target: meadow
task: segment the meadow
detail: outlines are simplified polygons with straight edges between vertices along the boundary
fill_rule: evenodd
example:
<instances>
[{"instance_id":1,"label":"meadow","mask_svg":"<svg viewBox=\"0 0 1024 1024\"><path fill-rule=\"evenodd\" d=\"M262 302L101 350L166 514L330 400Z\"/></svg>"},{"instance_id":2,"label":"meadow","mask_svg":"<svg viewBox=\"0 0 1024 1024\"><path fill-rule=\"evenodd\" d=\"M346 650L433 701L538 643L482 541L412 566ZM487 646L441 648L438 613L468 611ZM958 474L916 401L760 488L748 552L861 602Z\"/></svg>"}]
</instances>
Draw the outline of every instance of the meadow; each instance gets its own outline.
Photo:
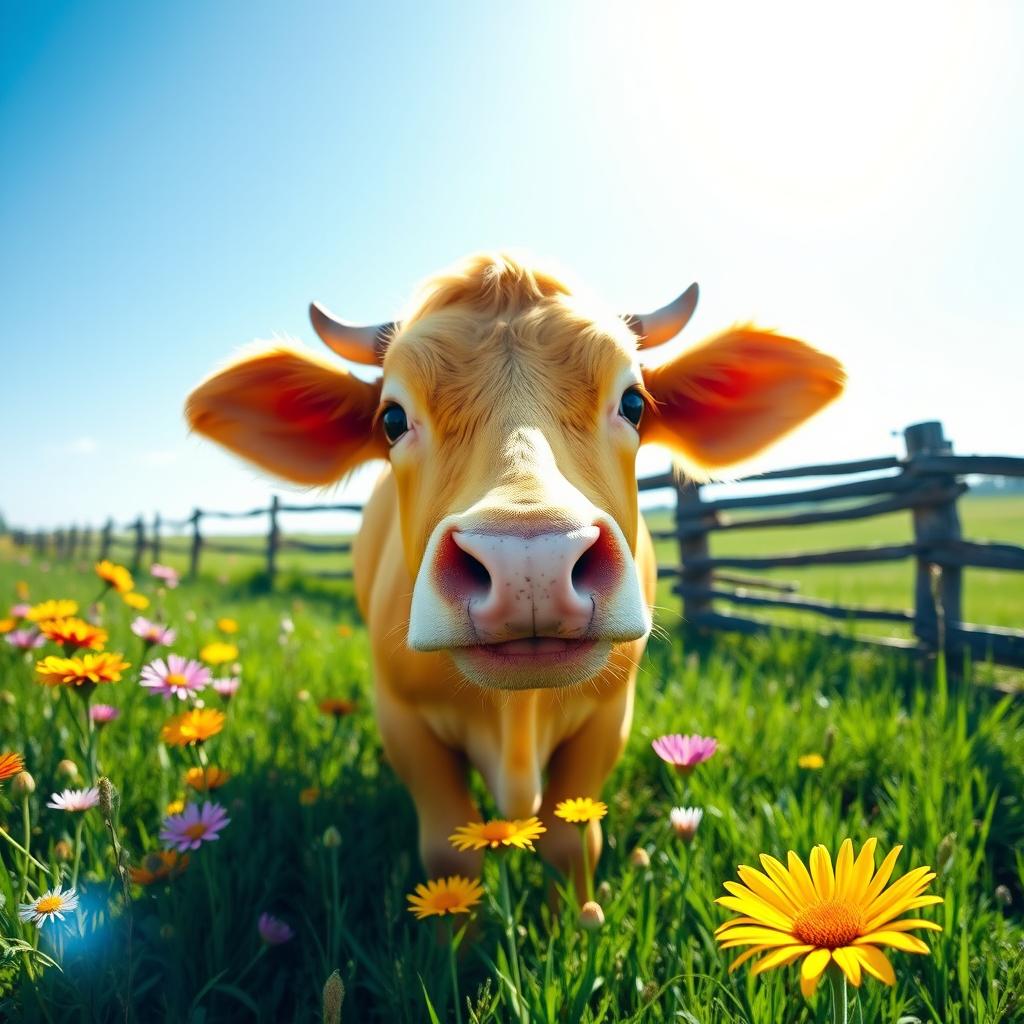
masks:
<instances>
[{"instance_id":1,"label":"meadow","mask_svg":"<svg viewBox=\"0 0 1024 1024\"><path fill-rule=\"evenodd\" d=\"M192 658L214 640L238 649L213 675L237 675L242 685L229 700L207 689L199 697L226 716L222 730L196 749L162 742L161 727L186 705L140 687L138 670L168 649L149 648L129 628L138 613L108 589L91 618L109 630L108 648L132 663L118 682L101 684L92 699L119 707L117 720L83 732L80 695L36 682L34 662L60 650L51 644L24 654L0 640L0 753L20 752L35 785L0 783L0 827L39 864L0 836L0 931L6 951L0 964L0 1018L30 1021L304 1021L321 1019L324 983L337 970L345 992L340 1019L349 1022L688 1022L692 1024L810 1024L833 1019L825 988L805 1001L794 965L752 976L749 964L729 973L736 951L721 951L713 933L731 914L714 902L740 865L824 844L835 854L843 839L878 838L879 855L902 843L896 876L926 864L938 874L930 889L945 901L920 913L943 928L923 933L929 955L892 952L895 986L864 978L851 1020L941 1024L1024 1020L1024 703L975 683L984 665L950 674L890 653L845 648L820 637L792 635L684 641L669 594L640 675L633 735L606 789L605 845L595 880L605 922L597 931L583 928L572 892L529 850L487 856L483 898L461 938L453 973L444 922L416 921L406 899L422 879L412 803L383 758L373 719L367 640L346 585L318 585L286 572L271 590L246 559L209 557L202 579L169 590L140 570L135 587L152 602L141 614L177 630L171 651ZM149 865L172 800L221 804L231 821L176 874L144 884L121 882L112 834L132 867ZM86 613L103 588L90 564L49 564L0 548L0 605L74 598ZM1020 625L1024 595L1003 576L993 586L967 575L967 617L995 624ZM652 753L652 739L675 731L717 737L718 752L686 778L673 772ZM1020 542L1019 498L1002 505L964 502L965 533ZM58 882L75 884L80 907L39 930L13 910ZM102 774L117 790L108 830L101 807L75 813L46 807L52 793L93 785ZM885 567L859 584L866 600L910 601L910 567ZM671 831L669 810L683 804L702 808L705 815L690 844ZM185 771L206 765L231 774L209 795L185 787ZM266 941L256 923L268 912L294 933L285 941ZM797 538L771 537L773 550L819 546L806 529ZM825 597L848 576L802 581L805 592ZM499 866L507 866L511 903L506 914L499 898ZM890 537L876 522L843 530L869 529L878 543ZM475 789L486 816L496 812L480 783ZM820 754L821 767L800 767L807 754Z\"/></svg>"}]
</instances>

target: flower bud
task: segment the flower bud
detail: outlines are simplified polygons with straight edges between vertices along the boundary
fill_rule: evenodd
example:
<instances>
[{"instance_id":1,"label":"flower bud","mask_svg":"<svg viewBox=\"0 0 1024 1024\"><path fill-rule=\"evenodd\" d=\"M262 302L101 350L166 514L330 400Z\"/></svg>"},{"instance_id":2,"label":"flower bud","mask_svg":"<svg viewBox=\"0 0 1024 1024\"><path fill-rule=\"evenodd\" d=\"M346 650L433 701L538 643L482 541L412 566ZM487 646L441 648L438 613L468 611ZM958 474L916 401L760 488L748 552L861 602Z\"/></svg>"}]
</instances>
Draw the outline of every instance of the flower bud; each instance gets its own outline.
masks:
<instances>
[{"instance_id":1,"label":"flower bud","mask_svg":"<svg viewBox=\"0 0 1024 1024\"><path fill-rule=\"evenodd\" d=\"M703 809L691 807L686 808L676 807L670 811L670 824L676 835L684 842L688 844L692 841L698 829L703 817Z\"/></svg>"},{"instance_id":2,"label":"flower bud","mask_svg":"<svg viewBox=\"0 0 1024 1024\"><path fill-rule=\"evenodd\" d=\"M331 825L326 828L323 834L322 841L324 847L328 849L335 849L341 845L342 839L340 832L335 826Z\"/></svg>"},{"instance_id":3,"label":"flower bud","mask_svg":"<svg viewBox=\"0 0 1024 1024\"><path fill-rule=\"evenodd\" d=\"M612 888L610 884L607 880L603 880L598 886L596 890L596 898L599 903L610 902L612 895Z\"/></svg>"},{"instance_id":4,"label":"flower bud","mask_svg":"<svg viewBox=\"0 0 1024 1024\"><path fill-rule=\"evenodd\" d=\"M13 795L20 797L24 797L32 794L36 788L35 780L29 772L25 771L21 771L12 778L11 785L11 791Z\"/></svg>"},{"instance_id":5,"label":"flower bud","mask_svg":"<svg viewBox=\"0 0 1024 1024\"><path fill-rule=\"evenodd\" d=\"M322 1015L324 1024L341 1024L341 1010L345 995L345 989L339 973L336 969L329 977L324 985Z\"/></svg>"},{"instance_id":6,"label":"flower bud","mask_svg":"<svg viewBox=\"0 0 1024 1024\"><path fill-rule=\"evenodd\" d=\"M631 853L629 859L631 866L638 869L645 869L649 868L651 863L649 853L642 847L637 847Z\"/></svg>"},{"instance_id":7,"label":"flower bud","mask_svg":"<svg viewBox=\"0 0 1024 1024\"><path fill-rule=\"evenodd\" d=\"M56 765L56 772L58 776L63 776L70 780L74 780L78 776L79 772L78 767L75 762L69 759L63 759Z\"/></svg>"},{"instance_id":8,"label":"flower bud","mask_svg":"<svg viewBox=\"0 0 1024 1024\"><path fill-rule=\"evenodd\" d=\"M105 820L110 821L113 816L113 807L115 792L113 787L108 777L104 776L99 779L97 786L99 796L98 805Z\"/></svg>"},{"instance_id":9,"label":"flower bud","mask_svg":"<svg viewBox=\"0 0 1024 1024\"><path fill-rule=\"evenodd\" d=\"M999 884L994 891L994 897L997 905L1005 908L1010 906L1013 903L1011 890L1005 884Z\"/></svg>"},{"instance_id":10,"label":"flower bud","mask_svg":"<svg viewBox=\"0 0 1024 1024\"><path fill-rule=\"evenodd\" d=\"M605 920L602 908L596 901L587 901L581 909L578 920L581 927L589 931L598 931L604 924Z\"/></svg>"}]
</instances>

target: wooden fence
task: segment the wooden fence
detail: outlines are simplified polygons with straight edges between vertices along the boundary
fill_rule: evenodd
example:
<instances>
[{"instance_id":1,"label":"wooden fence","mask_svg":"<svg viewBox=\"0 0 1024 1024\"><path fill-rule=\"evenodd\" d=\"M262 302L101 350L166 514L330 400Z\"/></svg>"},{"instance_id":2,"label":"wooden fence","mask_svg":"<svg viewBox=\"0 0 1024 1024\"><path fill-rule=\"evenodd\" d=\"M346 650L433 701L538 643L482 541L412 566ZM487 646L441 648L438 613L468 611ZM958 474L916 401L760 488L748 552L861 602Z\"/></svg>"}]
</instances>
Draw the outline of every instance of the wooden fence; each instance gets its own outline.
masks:
<instances>
[{"instance_id":1,"label":"wooden fence","mask_svg":"<svg viewBox=\"0 0 1024 1024\"><path fill-rule=\"evenodd\" d=\"M702 487L668 473L639 480L640 491L667 490L676 496L672 529L652 531L656 540L678 542L679 564L659 566L659 577L673 579L673 592L682 598L684 627L701 631L728 630L754 634L786 627L718 609L716 603L814 613L828 619L905 624L912 628L913 639L877 638L855 641L928 654L942 648L955 656L967 651L975 658L1024 668L1024 631L962 622L962 574L967 567L1024 572L1024 546L964 540L956 502L968 489L964 475L1024 476L1024 457L955 455L938 422L925 422L905 429L906 456L782 469L748 478L746 482L837 476L858 479L810 489L705 500ZM204 551L263 557L269 579L274 579L282 550L337 556L351 552L349 543L312 542L284 536L278 523L281 513L362 512L358 504L289 505L274 496L269 507L233 513L196 508L186 520L165 520L157 513L149 527L141 516L120 533L112 519L97 534L74 527L49 533L11 530L15 544L63 558L92 555L104 558L128 549L134 569L172 553L188 557L190 575L198 575ZM910 513L914 539L907 543L775 555L716 556L711 553L710 535L724 531L766 529L857 520L900 511ZM757 571L785 567L867 564L912 559L916 562L913 610L844 605L800 596L795 585L756 575ZM269 519L264 548L207 537L202 525L211 521L265 518ZM798 506L796 511L732 519L731 511ZM349 578L349 571L330 570L307 574L330 579ZM167 538L167 529L187 531L187 538Z\"/></svg>"}]
</instances>

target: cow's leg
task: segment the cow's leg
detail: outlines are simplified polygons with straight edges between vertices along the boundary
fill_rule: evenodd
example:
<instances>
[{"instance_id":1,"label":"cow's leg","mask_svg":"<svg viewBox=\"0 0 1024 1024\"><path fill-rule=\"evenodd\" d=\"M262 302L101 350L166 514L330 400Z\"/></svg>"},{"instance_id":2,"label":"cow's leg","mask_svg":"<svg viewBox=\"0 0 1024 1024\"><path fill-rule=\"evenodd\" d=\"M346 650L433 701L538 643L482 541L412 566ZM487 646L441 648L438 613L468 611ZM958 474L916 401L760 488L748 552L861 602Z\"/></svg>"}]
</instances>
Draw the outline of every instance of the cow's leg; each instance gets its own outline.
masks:
<instances>
[{"instance_id":1,"label":"cow's leg","mask_svg":"<svg viewBox=\"0 0 1024 1024\"><path fill-rule=\"evenodd\" d=\"M627 742L632 713L635 670L628 682L617 695L597 708L581 729L556 749L549 764L547 785L539 815L549 831L537 841L542 855L565 876L574 880L578 898L581 903L587 898L580 825L567 823L554 815L554 808L562 800L577 797L599 798L603 785ZM589 871L592 877L601 851L602 831L599 823L593 821L586 830Z\"/></svg>"},{"instance_id":2,"label":"cow's leg","mask_svg":"<svg viewBox=\"0 0 1024 1024\"><path fill-rule=\"evenodd\" d=\"M473 878L481 873L482 854L472 852L462 853L453 848L448 839L457 826L480 818L480 814L469 793L465 757L443 744L414 711L384 697L378 689L378 716L384 748L390 762L408 789L416 807L419 826L419 847L421 859L428 878L459 874Z\"/></svg>"}]
</instances>

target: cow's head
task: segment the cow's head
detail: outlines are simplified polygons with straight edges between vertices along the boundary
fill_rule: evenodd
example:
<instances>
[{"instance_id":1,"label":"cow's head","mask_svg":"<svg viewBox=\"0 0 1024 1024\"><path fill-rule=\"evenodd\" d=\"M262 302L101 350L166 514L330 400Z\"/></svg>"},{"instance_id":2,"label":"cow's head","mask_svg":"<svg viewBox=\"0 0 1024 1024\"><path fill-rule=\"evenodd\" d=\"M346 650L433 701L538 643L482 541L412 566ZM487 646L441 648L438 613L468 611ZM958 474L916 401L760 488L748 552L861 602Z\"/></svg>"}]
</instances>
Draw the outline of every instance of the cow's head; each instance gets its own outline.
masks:
<instances>
[{"instance_id":1,"label":"cow's head","mask_svg":"<svg viewBox=\"0 0 1024 1024\"><path fill-rule=\"evenodd\" d=\"M613 645L643 637L652 625L634 562L638 525L635 453L645 441L666 445L692 469L704 473L750 457L821 408L841 390L843 373L837 361L793 339L744 326L728 330L655 369L641 367L637 348L675 335L693 310L695 288L654 316L620 318L586 303L555 277L506 257L479 256L428 282L412 312L396 328L351 328L314 306L313 323L332 349L363 362L381 361L384 375L373 383L285 348L247 356L203 382L187 400L191 426L267 470L295 482L330 485L366 459L385 458L394 472L405 557L414 586L407 643L416 650L447 650L464 676L483 686L513 688L566 685L592 678L605 666Z\"/></svg>"}]
</instances>

